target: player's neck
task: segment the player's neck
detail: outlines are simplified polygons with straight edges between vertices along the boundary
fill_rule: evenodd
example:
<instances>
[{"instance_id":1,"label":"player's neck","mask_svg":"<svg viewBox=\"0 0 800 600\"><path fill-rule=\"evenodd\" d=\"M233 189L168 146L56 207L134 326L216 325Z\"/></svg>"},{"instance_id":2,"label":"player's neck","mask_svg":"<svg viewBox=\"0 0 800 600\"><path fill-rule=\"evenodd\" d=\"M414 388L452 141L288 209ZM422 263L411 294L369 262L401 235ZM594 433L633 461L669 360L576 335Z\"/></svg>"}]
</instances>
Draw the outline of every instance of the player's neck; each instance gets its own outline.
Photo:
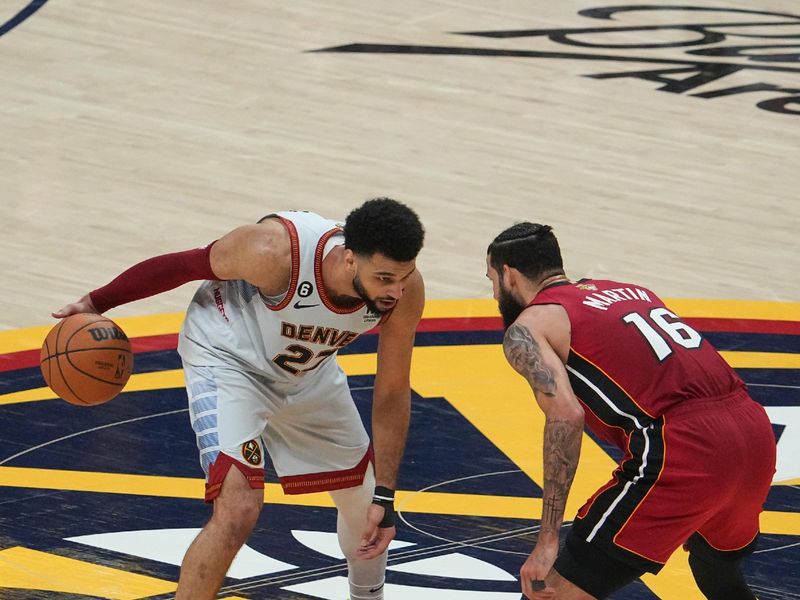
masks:
<instances>
[{"instance_id":1,"label":"player's neck","mask_svg":"<svg viewBox=\"0 0 800 600\"><path fill-rule=\"evenodd\" d=\"M358 295L353 286L352 277L346 267L344 259L344 246L338 245L331 249L329 253L322 259L322 284L328 297L338 305L348 305L361 302L361 298Z\"/></svg>"},{"instance_id":2,"label":"player's neck","mask_svg":"<svg viewBox=\"0 0 800 600\"><path fill-rule=\"evenodd\" d=\"M555 274L547 275L533 285L534 294L531 300L543 290L552 285L563 282L569 282L568 277L562 273Z\"/></svg>"}]
</instances>

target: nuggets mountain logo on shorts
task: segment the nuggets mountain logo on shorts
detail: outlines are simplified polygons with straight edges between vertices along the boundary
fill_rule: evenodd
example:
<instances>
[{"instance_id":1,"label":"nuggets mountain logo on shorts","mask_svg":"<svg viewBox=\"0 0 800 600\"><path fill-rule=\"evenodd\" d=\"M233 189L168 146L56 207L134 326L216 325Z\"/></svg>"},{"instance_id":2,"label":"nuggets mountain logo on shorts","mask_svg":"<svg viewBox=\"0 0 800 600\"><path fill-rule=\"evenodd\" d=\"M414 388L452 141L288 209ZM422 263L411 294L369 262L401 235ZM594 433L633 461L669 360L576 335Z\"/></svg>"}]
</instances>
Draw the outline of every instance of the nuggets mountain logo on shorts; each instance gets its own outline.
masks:
<instances>
[{"instance_id":1,"label":"nuggets mountain logo on shorts","mask_svg":"<svg viewBox=\"0 0 800 600\"><path fill-rule=\"evenodd\" d=\"M246 462L255 466L260 465L262 457L260 447L256 440L250 440L242 445L242 455Z\"/></svg>"}]
</instances>

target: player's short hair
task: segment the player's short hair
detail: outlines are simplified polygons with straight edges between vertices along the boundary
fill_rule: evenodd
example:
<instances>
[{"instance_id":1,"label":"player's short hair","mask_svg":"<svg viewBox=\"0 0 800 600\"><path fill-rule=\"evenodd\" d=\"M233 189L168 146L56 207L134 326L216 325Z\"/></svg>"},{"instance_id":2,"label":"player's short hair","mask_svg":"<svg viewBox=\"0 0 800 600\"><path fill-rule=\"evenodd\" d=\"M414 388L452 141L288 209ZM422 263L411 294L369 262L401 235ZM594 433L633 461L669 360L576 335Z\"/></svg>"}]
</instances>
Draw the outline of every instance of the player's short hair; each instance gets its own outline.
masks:
<instances>
[{"instance_id":1,"label":"player's short hair","mask_svg":"<svg viewBox=\"0 0 800 600\"><path fill-rule=\"evenodd\" d=\"M371 256L377 252L393 260L400 262L406 262L415 259L422 247L424 239L424 229L416 213L406 205L389 198L375 198L368 201L351 212L347 217L344 226L345 247L362 256Z\"/></svg>"},{"instance_id":2,"label":"player's short hair","mask_svg":"<svg viewBox=\"0 0 800 600\"><path fill-rule=\"evenodd\" d=\"M488 247L487 251L490 263L495 270L502 271L503 264L519 270L523 275L532 280L537 280L543 275L564 274L563 264L560 248L551 226L526 222L521 222L510 227L499 234Z\"/></svg>"}]
</instances>

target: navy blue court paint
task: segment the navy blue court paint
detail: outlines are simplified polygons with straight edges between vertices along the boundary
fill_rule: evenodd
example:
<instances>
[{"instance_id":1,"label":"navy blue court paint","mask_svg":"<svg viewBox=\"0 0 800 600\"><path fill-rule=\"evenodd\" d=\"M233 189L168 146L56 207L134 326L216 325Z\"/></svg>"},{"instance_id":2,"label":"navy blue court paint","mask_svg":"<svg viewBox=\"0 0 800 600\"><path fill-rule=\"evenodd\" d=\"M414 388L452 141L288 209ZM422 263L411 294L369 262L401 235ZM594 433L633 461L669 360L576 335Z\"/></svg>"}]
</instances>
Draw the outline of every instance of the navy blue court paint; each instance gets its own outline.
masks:
<instances>
[{"instance_id":1,"label":"navy blue court paint","mask_svg":"<svg viewBox=\"0 0 800 600\"><path fill-rule=\"evenodd\" d=\"M22 23L38 11L48 0L33 0L9 20L0 26L0 36L4 35Z\"/></svg>"},{"instance_id":2,"label":"navy blue court paint","mask_svg":"<svg viewBox=\"0 0 800 600\"><path fill-rule=\"evenodd\" d=\"M59 400L0 405L0 429L4 466L202 478L194 436L189 425L184 388L126 392L100 408L75 407ZM212 511L201 498L191 499L3 487L0 496L0 549L20 546L172 581L178 578L178 566L67 541L63 538L102 533L170 528L200 528ZM410 433L398 488L447 493L540 498L542 490L443 397L426 397L413 393ZM345 574L345 563L301 544L291 531L335 532L336 514L331 508L267 504L248 543L254 550L297 567L279 573L225 581L222 596L235 595L251 599L310 600L314 597L285 589L290 586ZM397 539L415 544L390 554L390 565L461 553L515 575L534 543L537 520L403 512ZM796 535L763 534L757 553L745 562L744 571L761 600L784 600L799 586L795 567L800 558ZM739 369L738 373L749 385L752 396L766 406L800 406L796 369ZM387 584L466 591L514 593L518 588L516 581L468 579L388 570ZM725 332L705 332L710 341L722 350L798 352L797 335ZM417 345L499 344L502 337L499 331L420 332ZM136 354L136 373L180 369L180 359L172 347ZM0 372L0 394L44 386L38 366ZM369 429L374 375L349 377L354 402ZM765 506L766 510L796 512L798 493L796 486L773 486ZM4 588L1 595L9 600L49 600L76 596ZM639 581L612 596L621 600L656 600L657 596ZM375 352L376 336L365 335L341 353ZM273 469L267 466L266 481L278 482ZM616 459L615 451L601 443L601 447ZM776 425L776 435L783 435L786 428ZM537 433L531 432L531 445L536 443ZM151 600L167 600L169 594Z\"/></svg>"}]
</instances>

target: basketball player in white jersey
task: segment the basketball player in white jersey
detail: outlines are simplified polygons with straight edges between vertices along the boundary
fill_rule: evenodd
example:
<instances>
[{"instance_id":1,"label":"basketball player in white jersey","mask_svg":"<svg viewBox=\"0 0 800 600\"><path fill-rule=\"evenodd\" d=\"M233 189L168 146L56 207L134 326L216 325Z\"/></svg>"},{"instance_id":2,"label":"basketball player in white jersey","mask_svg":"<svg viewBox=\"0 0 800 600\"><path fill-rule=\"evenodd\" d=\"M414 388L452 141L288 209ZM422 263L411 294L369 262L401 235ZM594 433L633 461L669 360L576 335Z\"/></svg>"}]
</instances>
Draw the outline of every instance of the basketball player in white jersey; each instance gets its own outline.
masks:
<instances>
[{"instance_id":1,"label":"basketball player in white jersey","mask_svg":"<svg viewBox=\"0 0 800 600\"><path fill-rule=\"evenodd\" d=\"M382 599L387 547L395 534L393 498L410 416L410 366L414 334L424 306L424 284L414 264L425 233L415 212L392 199L378 198L350 212L343 226L309 212L285 212L269 215L256 224L241 226L204 248L155 257L133 266L111 282L52 315L61 318L79 312L99 312L197 280L204 280L189 306L179 341L189 399L190 416L206 477L206 502L213 502L213 515L190 547L183 561L176 599L183 600L214 598L233 559L256 524L264 499L264 457L268 451L286 494L329 491L338 509L337 532L348 563L351 600ZM335 353L365 331L380 325L373 405L373 447L351 398L345 375L334 359Z\"/></svg>"}]
</instances>

